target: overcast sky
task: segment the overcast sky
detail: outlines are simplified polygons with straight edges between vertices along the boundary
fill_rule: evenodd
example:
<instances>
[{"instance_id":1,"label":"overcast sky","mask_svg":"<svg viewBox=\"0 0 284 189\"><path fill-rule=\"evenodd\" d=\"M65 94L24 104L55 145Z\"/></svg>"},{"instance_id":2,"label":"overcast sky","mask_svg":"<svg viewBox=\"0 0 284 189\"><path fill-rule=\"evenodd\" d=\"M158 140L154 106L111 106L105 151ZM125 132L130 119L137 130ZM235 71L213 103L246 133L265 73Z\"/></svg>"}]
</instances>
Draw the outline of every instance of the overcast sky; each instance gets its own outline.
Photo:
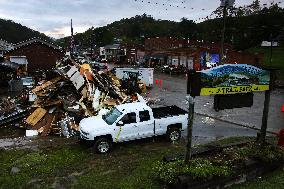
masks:
<instances>
[{"instance_id":1,"label":"overcast sky","mask_svg":"<svg viewBox=\"0 0 284 189\"><path fill-rule=\"evenodd\" d=\"M0 0L0 18L9 19L55 38L58 38L70 35L70 20L72 17L74 31L79 33L83 32L92 26L97 27L104 26L118 20L124 18L128 18L145 13L148 15L152 15L155 19L162 19L178 21L183 17L200 22L199 18L203 18L210 15L220 4L220 0ZM252 0L235 0L235 6L241 6L251 4ZM273 0L259 0L263 4L267 4L273 2ZM274 0L274 2L282 2L279 4L283 7L284 3L283 0Z\"/></svg>"}]
</instances>

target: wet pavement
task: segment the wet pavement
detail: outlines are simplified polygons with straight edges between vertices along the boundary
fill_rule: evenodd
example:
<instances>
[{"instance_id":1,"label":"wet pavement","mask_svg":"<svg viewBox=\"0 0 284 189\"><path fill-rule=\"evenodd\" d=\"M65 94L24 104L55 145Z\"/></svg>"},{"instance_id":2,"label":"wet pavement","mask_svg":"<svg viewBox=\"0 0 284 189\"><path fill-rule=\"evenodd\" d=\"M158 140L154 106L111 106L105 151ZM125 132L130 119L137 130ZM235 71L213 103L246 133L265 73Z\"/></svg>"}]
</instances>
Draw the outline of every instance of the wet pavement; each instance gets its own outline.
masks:
<instances>
[{"instance_id":1,"label":"wet pavement","mask_svg":"<svg viewBox=\"0 0 284 189\"><path fill-rule=\"evenodd\" d=\"M261 127L262 115L264 100L264 92L254 93L254 103L252 107L230 109L217 112L213 109L214 96L200 96L195 98L195 116L193 130L193 135L196 137L212 140L225 137L236 136L255 136ZM147 96L152 99L156 99L156 106L171 105L176 105L184 109L189 108L186 99L186 86L187 80L185 76L179 76L160 73L154 73L154 87L150 89ZM284 128L284 114L281 110L281 107L284 102L284 89L275 89L271 94L268 122L268 131L277 132L282 128ZM156 80L158 80L158 84L157 86ZM160 84L162 79L162 85Z\"/></svg>"}]
</instances>

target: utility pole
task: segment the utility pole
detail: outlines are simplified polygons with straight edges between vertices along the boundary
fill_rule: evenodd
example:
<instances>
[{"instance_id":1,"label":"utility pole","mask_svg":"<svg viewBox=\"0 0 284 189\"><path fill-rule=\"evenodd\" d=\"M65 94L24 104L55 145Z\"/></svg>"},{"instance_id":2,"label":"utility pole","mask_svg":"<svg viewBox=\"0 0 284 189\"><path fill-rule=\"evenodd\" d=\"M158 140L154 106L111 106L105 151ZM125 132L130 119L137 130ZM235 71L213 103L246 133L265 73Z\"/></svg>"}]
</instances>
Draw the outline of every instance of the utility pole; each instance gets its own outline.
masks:
<instances>
[{"instance_id":1,"label":"utility pole","mask_svg":"<svg viewBox=\"0 0 284 189\"><path fill-rule=\"evenodd\" d=\"M265 143L266 134L267 130L267 125L269 109L270 98L271 90L275 89L274 88L274 84L276 72L279 71L279 68L277 68L269 66L270 67L264 68L264 69L270 72L270 79L269 86L269 90L265 91L265 96L263 112L262 119L262 123L259 137L258 138L258 142L262 145L266 144Z\"/></svg>"},{"instance_id":2,"label":"utility pole","mask_svg":"<svg viewBox=\"0 0 284 189\"><path fill-rule=\"evenodd\" d=\"M188 98L189 96L188 103L189 104L188 111L188 119L187 136L187 143L186 150L185 163L189 163L190 160L192 155L192 133L193 127L194 111L194 97L191 97L189 94Z\"/></svg>"},{"instance_id":3,"label":"utility pole","mask_svg":"<svg viewBox=\"0 0 284 189\"><path fill-rule=\"evenodd\" d=\"M191 91L193 83L197 84L196 83L195 81L196 79L196 72L193 70L189 70L187 74L188 74L187 79L187 94L191 94L188 97L188 116L187 135L187 143L186 148L185 163L189 163L190 160L192 155L192 133L193 129L194 111L194 100L195 94L191 93L193 91Z\"/></svg>"},{"instance_id":4,"label":"utility pole","mask_svg":"<svg viewBox=\"0 0 284 189\"><path fill-rule=\"evenodd\" d=\"M262 123L260 133L258 140L258 142L262 145L264 145L266 136L267 128L268 115L269 111L270 95L271 91L273 87L273 75L275 71L275 69L269 68L266 69L270 72L270 79L269 86L269 90L265 91L265 96L263 112L262 119Z\"/></svg>"},{"instance_id":5,"label":"utility pole","mask_svg":"<svg viewBox=\"0 0 284 189\"><path fill-rule=\"evenodd\" d=\"M270 39L271 43L270 48L270 66L272 66L272 54L273 46L273 42L272 33L270 36L271 41Z\"/></svg>"},{"instance_id":6,"label":"utility pole","mask_svg":"<svg viewBox=\"0 0 284 189\"><path fill-rule=\"evenodd\" d=\"M224 62L224 57L225 51L224 47L225 37L226 23L227 11L227 7L232 7L235 1L236 0L221 0L221 7L223 7L223 25L221 39L221 58L220 63L223 64Z\"/></svg>"},{"instance_id":7,"label":"utility pole","mask_svg":"<svg viewBox=\"0 0 284 189\"><path fill-rule=\"evenodd\" d=\"M74 40L73 31L73 27L72 18L71 21L71 35L70 48L70 52L71 58L73 56L74 50Z\"/></svg>"},{"instance_id":8,"label":"utility pole","mask_svg":"<svg viewBox=\"0 0 284 189\"><path fill-rule=\"evenodd\" d=\"M221 46L221 61L220 61L222 65L224 62L224 40L225 36L226 24L227 8L227 1L226 1L224 6L223 9L223 26L222 31Z\"/></svg>"},{"instance_id":9,"label":"utility pole","mask_svg":"<svg viewBox=\"0 0 284 189\"><path fill-rule=\"evenodd\" d=\"M269 111L270 95L271 90L269 87L269 90L265 91L265 98L263 111L262 122L260 133L259 143L264 144L266 135L267 127L268 115Z\"/></svg>"}]
</instances>

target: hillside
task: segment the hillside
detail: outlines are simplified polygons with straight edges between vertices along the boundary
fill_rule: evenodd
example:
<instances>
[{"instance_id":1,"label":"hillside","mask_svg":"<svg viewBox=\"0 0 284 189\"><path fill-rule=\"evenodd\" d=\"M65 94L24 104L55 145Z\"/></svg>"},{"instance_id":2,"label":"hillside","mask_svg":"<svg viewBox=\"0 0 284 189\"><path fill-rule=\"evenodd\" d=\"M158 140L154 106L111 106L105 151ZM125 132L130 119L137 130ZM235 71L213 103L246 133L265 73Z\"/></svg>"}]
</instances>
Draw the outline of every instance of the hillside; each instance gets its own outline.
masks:
<instances>
[{"instance_id":1,"label":"hillside","mask_svg":"<svg viewBox=\"0 0 284 189\"><path fill-rule=\"evenodd\" d=\"M90 47L92 42L96 47L112 43L114 38L121 38L123 43L129 43L127 42L143 44L145 38L152 37L172 36L173 37L186 38L202 40L209 42L215 42L220 41L221 37L222 22L221 15L222 10L218 9L212 13L217 17L214 19L210 19L200 23L196 23L193 21L183 17L180 22L177 22L165 20L157 20L149 15L144 14L114 22L106 26L97 28L89 28L86 32L75 35L75 42L85 47ZM257 46L264 40L270 40L270 37L277 38L284 35L284 9L278 6L278 4L271 4L270 7L261 7L258 1L254 1L250 6L235 8L228 11L228 16L226 22L226 29L225 42L233 44L234 48L238 50L242 50ZM56 41L61 45L68 46L71 37L66 37Z\"/></svg>"},{"instance_id":2,"label":"hillside","mask_svg":"<svg viewBox=\"0 0 284 189\"><path fill-rule=\"evenodd\" d=\"M86 32L78 34L74 36L75 42L84 46L89 47L92 40L96 46L103 46L112 43L114 38L121 38L123 43L142 44L144 43L144 38L150 37L161 36L178 36L176 35L182 36L186 33L180 34L178 31L179 23L171 21L165 20L156 20L148 15L144 14L142 15L138 15L134 17L130 18L122 19L119 21L114 22L105 26L97 28L89 28ZM70 40L70 36L57 40L58 43L67 45ZM195 22L191 24L196 25ZM187 20L184 21L187 22Z\"/></svg>"},{"instance_id":3,"label":"hillside","mask_svg":"<svg viewBox=\"0 0 284 189\"><path fill-rule=\"evenodd\" d=\"M46 40L51 40L50 38L43 34L37 31L31 29L27 27L20 24L14 22L10 20L0 19L0 39L6 40L7 41L11 43L16 43L35 37L39 37Z\"/></svg>"},{"instance_id":4,"label":"hillside","mask_svg":"<svg viewBox=\"0 0 284 189\"><path fill-rule=\"evenodd\" d=\"M248 48L248 52L257 53L263 53L264 55L264 63L266 66L270 66L275 67L280 69L279 71L278 78L284 81L284 48L283 46L281 47L273 47L272 52L272 61L270 65L271 48L269 47L256 47L249 49Z\"/></svg>"}]
</instances>

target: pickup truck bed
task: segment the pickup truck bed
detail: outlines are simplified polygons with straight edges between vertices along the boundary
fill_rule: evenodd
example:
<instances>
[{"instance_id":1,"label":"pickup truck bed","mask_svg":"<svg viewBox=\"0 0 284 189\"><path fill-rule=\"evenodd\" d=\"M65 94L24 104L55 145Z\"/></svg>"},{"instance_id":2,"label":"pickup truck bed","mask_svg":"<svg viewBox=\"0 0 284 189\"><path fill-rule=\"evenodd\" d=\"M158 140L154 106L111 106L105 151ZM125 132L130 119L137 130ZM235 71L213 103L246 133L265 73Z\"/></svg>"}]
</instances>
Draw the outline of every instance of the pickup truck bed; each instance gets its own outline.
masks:
<instances>
[{"instance_id":1,"label":"pickup truck bed","mask_svg":"<svg viewBox=\"0 0 284 189\"><path fill-rule=\"evenodd\" d=\"M153 113L153 117L156 119L160 119L162 118L175 116L180 115L184 115L188 113L188 112L176 106L167 106L163 107L157 108L152 108Z\"/></svg>"}]
</instances>

